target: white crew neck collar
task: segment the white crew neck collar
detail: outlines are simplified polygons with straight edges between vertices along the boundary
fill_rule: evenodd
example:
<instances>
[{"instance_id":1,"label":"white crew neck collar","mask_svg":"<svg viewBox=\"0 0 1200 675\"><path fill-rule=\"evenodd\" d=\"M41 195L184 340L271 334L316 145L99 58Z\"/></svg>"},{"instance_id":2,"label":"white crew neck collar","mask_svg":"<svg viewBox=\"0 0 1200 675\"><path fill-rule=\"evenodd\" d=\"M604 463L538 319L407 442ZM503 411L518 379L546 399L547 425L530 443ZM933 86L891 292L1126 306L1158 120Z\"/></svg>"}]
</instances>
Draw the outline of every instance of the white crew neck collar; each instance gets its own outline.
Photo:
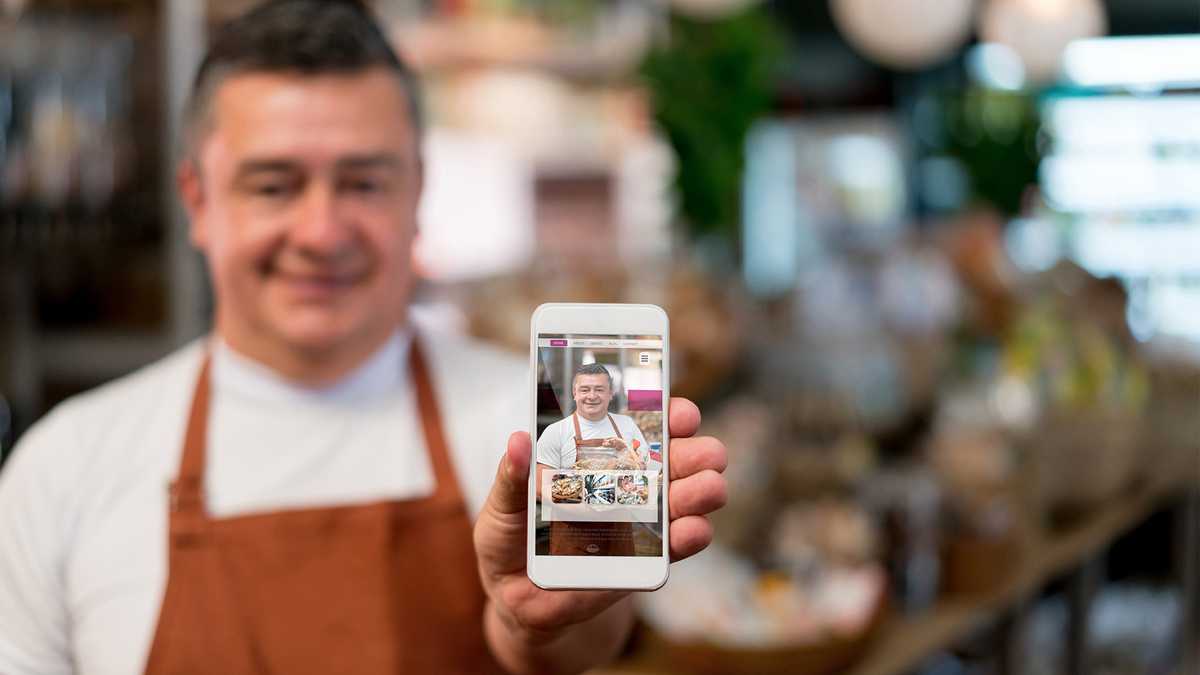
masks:
<instances>
[{"instance_id":1,"label":"white crew neck collar","mask_svg":"<svg viewBox=\"0 0 1200 675\"><path fill-rule=\"evenodd\" d=\"M211 339L213 384L222 392L262 402L281 402L338 403L359 402L381 397L402 388L408 375L407 359L412 339L412 329L404 329L396 332L362 364L339 380L329 385L317 387L302 385L290 380L268 366L236 351L218 335Z\"/></svg>"}]
</instances>

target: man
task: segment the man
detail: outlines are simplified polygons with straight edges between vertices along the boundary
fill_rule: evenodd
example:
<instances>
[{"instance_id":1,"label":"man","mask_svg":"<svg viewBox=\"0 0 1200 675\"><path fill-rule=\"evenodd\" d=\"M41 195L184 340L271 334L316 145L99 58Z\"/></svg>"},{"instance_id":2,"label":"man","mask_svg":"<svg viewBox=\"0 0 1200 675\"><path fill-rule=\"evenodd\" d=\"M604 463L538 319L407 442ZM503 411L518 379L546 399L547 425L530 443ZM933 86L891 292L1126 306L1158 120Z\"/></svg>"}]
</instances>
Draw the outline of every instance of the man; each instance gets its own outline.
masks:
<instances>
[{"instance_id":1,"label":"man","mask_svg":"<svg viewBox=\"0 0 1200 675\"><path fill-rule=\"evenodd\" d=\"M572 414L546 428L537 442L537 460L539 471L545 468L571 468L576 465L578 446L610 450L614 462L619 462L623 468L638 469L657 468L661 465L649 467L649 446L641 430L630 416L609 413L609 407L614 394L612 378L606 367L598 363L580 365L573 376L571 393L576 407Z\"/></svg>"},{"instance_id":2,"label":"man","mask_svg":"<svg viewBox=\"0 0 1200 675\"><path fill-rule=\"evenodd\" d=\"M572 388L575 409L569 416L545 428L537 442L537 478L540 497L543 471L561 468L602 468L580 464L580 448L588 448L598 452L602 464L614 468L636 469L661 468L659 463L649 466L649 447L642 432L631 417L609 413L609 407L614 394L612 376L601 363L582 364L573 375ZM556 520L551 523L549 535L549 553L555 555L607 555L630 556L636 553L632 523L625 522L577 522Z\"/></svg>"},{"instance_id":3,"label":"man","mask_svg":"<svg viewBox=\"0 0 1200 675\"><path fill-rule=\"evenodd\" d=\"M214 334L130 376L62 404L25 435L0 478L0 673L396 673L577 672L612 657L628 635L632 614L625 594L610 592L545 592L529 583L525 570L526 483L532 447L527 433L504 433L526 421L523 365L464 339L432 334L410 319L411 250L422 177L416 92L411 76L363 8L347 0L273 0L219 31L197 75L187 118L186 154L177 176L194 243L206 256L216 300ZM704 548L712 538L705 515L724 501L724 448L713 439L686 439L673 445L672 552L678 560ZM692 435L700 418L693 404L675 400L670 421L676 438Z\"/></svg>"}]
</instances>

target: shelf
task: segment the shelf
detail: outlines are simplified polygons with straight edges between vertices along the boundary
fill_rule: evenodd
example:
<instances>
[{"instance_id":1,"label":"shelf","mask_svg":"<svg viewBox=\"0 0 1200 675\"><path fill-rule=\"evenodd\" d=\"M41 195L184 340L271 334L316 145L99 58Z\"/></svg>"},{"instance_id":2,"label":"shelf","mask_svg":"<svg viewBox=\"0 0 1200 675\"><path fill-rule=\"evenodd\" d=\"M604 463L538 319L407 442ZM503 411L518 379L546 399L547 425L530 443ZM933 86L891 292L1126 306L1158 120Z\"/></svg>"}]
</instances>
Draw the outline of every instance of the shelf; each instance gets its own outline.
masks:
<instances>
[{"instance_id":1,"label":"shelf","mask_svg":"<svg viewBox=\"0 0 1200 675\"><path fill-rule=\"evenodd\" d=\"M389 26L391 37L405 56L423 75L450 74L486 68L535 71L577 82L601 84L619 82L634 70L650 38L654 16L645 14L639 23L624 22L584 36L529 17L500 16L392 22Z\"/></svg>"},{"instance_id":2,"label":"shelf","mask_svg":"<svg viewBox=\"0 0 1200 675\"><path fill-rule=\"evenodd\" d=\"M1076 566L1097 555L1112 542L1151 516L1161 505L1172 491L1143 489L1097 513L1073 528L1045 533L1012 580L992 594L977 598L941 602L932 611L912 617L900 618L886 628L872 648L869 655L845 675L901 675L919 666L931 653L954 645L995 618L996 614L1034 596L1045 583L1068 572Z\"/></svg>"},{"instance_id":3,"label":"shelf","mask_svg":"<svg viewBox=\"0 0 1200 675\"><path fill-rule=\"evenodd\" d=\"M155 332L109 331L83 331L76 333L58 332L41 336L35 348L42 363L42 370L46 377L68 377L76 379L103 381L128 373L171 352L174 345L168 336Z\"/></svg>"},{"instance_id":4,"label":"shelf","mask_svg":"<svg viewBox=\"0 0 1200 675\"><path fill-rule=\"evenodd\" d=\"M1007 584L986 596L941 601L932 610L911 616L898 616L886 624L863 660L843 675L903 675L920 666L923 661L935 652L952 647L997 618L998 614L1034 597L1043 585L1099 554L1115 540L1154 514L1170 497L1179 493L1183 486L1177 484L1164 487L1143 487L1069 528L1046 533L1029 548L1019 570ZM608 669L592 671L590 675L683 675L657 659L655 654L643 654Z\"/></svg>"}]
</instances>

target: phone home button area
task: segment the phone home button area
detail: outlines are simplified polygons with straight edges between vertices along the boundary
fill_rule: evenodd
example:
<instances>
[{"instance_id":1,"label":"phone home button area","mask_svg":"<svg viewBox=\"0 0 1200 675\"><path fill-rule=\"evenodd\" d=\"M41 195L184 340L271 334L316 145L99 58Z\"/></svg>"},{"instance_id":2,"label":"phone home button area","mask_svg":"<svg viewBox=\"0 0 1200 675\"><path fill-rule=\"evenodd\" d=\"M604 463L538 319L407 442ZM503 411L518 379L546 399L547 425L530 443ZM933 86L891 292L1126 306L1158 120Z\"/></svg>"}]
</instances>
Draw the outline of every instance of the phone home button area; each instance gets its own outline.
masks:
<instances>
[{"instance_id":1,"label":"phone home button area","mask_svg":"<svg viewBox=\"0 0 1200 675\"><path fill-rule=\"evenodd\" d=\"M599 552L600 548L598 544L593 543L586 546L586 551L593 554Z\"/></svg>"}]
</instances>

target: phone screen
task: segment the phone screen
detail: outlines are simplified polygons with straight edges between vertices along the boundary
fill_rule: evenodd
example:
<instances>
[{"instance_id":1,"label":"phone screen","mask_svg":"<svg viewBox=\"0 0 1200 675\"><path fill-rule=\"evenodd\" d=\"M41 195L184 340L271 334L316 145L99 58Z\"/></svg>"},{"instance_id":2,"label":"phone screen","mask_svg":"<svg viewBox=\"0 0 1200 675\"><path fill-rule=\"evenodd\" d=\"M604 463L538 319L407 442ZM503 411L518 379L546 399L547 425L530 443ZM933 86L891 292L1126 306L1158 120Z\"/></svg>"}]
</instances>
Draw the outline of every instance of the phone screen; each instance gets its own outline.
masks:
<instances>
[{"instance_id":1,"label":"phone screen","mask_svg":"<svg viewBox=\"0 0 1200 675\"><path fill-rule=\"evenodd\" d=\"M664 419L663 340L661 335L537 334L537 372L535 466L539 502L536 511L536 554L541 555L599 556L662 556Z\"/></svg>"}]
</instances>

